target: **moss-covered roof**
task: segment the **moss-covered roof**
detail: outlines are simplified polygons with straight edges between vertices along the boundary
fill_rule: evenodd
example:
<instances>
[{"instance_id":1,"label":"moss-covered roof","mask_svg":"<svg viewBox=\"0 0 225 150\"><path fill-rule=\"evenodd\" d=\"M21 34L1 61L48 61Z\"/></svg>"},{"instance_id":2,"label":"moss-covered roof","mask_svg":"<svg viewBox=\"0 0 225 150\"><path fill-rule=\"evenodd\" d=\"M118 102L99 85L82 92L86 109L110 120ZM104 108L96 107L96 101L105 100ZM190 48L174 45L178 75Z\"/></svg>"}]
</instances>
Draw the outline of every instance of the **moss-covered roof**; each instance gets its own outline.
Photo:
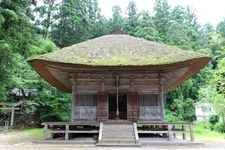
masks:
<instances>
[{"instance_id":1,"label":"moss-covered roof","mask_svg":"<svg viewBox=\"0 0 225 150\"><path fill-rule=\"evenodd\" d=\"M107 35L103 36L70 46L54 52L45 54L31 59L29 60L39 59L48 61L53 62L58 62L65 63L86 65L93 66L137 66L156 65L171 64L188 60L196 58L207 57L206 55L198 53L189 50L182 50L176 47L145 40L140 38L133 37L128 35L120 34L121 35Z\"/></svg>"}]
</instances>

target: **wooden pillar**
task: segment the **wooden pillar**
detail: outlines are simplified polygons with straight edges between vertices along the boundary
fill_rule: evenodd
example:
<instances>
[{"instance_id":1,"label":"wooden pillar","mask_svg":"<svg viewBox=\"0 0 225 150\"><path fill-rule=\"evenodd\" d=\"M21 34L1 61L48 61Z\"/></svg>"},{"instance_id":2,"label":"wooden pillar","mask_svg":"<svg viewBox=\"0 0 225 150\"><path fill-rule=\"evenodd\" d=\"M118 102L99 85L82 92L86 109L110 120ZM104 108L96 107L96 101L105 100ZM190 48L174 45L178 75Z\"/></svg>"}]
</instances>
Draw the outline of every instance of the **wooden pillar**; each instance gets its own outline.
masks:
<instances>
[{"instance_id":1,"label":"wooden pillar","mask_svg":"<svg viewBox=\"0 0 225 150\"><path fill-rule=\"evenodd\" d=\"M194 133L193 122L191 122L190 125L190 135L191 141L194 141Z\"/></svg>"},{"instance_id":2,"label":"wooden pillar","mask_svg":"<svg viewBox=\"0 0 225 150\"><path fill-rule=\"evenodd\" d=\"M100 125L99 130L98 142L101 142L102 141L103 129L103 123L101 121Z\"/></svg>"},{"instance_id":3,"label":"wooden pillar","mask_svg":"<svg viewBox=\"0 0 225 150\"><path fill-rule=\"evenodd\" d=\"M15 110L15 106L13 104L11 111L11 117L10 126L13 126L14 122L14 116Z\"/></svg>"},{"instance_id":4,"label":"wooden pillar","mask_svg":"<svg viewBox=\"0 0 225 150\"><path fill-rule=\"evenodd\" d=\"M173 126L172 130L175 131L176 131L176 125L173 125ZM176 137L176 133L174 131L173 136L175 139Z\"/></svg>"},{"instance_id":5,"label":"wooden pillar","mask_svg":"<svg viewBox=\"0 0 225 150\"><path fill-rule=\"evenodd\" d=\"M116 117L119 118L119 77L117 74L116 79L116 98L117 96L116 101L116 105L117 103L116 110Z\"/></svg>"},{"instance_id":6,"label":"wooden pillar","mask_svg":"<svg viewBox=\"0 0 225 150\"><path fill-rule=\"evenodd\" d=\"M172 131L171 133L172 129L172 125L170 124L168 124L168 140L170 141L172 138L172 133L171 135Z\"/></svg>"},{"instance_id":7,"label":"wooden pillar","mask_svg":"<svg viewBox=\"0 0 225 150\"><path fill-rule=\"evenodd\" d=\"M101 92L105 92L105 74L102 78L101 91Z\"/></svg>"},{"instance_id":8,"label":"wooden pillar","mask_svg":"<svg viewBox=\"0 0 225 150\"><path fill-rule=\"evenodd\" d=\"M183 140L186 140L186 132L185 134L186 130L184 125L182 125L182 131L183 133L182 134Z\"/></svg>"},{"instance_id":9,"label":"wooden pillar","mask_svg":"<svg viewBox=\"0 0 225 150\"><path fill-rule=\"evenodd\" d=\"M43 138L46 140L48 137L48 124L45 123L44 126L43 134Z\"/></svg>"},{"instance_id":10,"label":"wooden pillar","mask_svg":"<svg viewBox=\"0 0 225 150\"><path fill-rule=\"evenodd\" d=\"M76 84L76 75L73 75L71 80L72 84L72 100L71 104L72 102L71 111L71 121L74 121L74 116L75 102L76 87L77 82Z\"/></svg>"},{"instance_id":11,"label":"wooden pillar","mask_svg":"<svg viewBox=\"0 0 225 150\"><path fill-rule=\"evenodd\" d=\"M164 121L165 112L164 111L164 89L163 91L164 86L163 88L164 82L163 80L160 76L160 81L159 94L159 99L161 103L161 121Z\"/></svg>"},{"instance_id":12,"label":"wooden pillar","mask_svg":"<svg viewBox=\"0 0 225 150\"><path fill-rule=\"evenodd\" d=\"M134 76L132 74L130 77L130 92L134 92L134 85L133 80Z\"/></svg>"},{"instance_id":13,"label":"wooden pillar","mask_svg":"<svg viewBox=\"0 0 225 150\"><path fill-rule=\"evenodd\" d=\"M65 140L68 141L69 139L69 124L66 124L65 127Z\"/></svg>"}]
</instances>

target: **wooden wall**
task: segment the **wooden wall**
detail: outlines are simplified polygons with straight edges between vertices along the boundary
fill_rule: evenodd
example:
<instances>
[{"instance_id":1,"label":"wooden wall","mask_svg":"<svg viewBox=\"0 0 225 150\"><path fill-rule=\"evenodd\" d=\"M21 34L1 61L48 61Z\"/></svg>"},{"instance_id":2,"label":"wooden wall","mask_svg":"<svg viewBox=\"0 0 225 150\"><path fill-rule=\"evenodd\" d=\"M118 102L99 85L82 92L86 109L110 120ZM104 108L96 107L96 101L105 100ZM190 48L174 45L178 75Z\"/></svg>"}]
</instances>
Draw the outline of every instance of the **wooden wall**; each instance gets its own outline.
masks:
<instances>
[{"instance_id":1,"label":"wooden wall","mask_svg":"<svg viewBox=\"0 0 225 150\"><path fill-rule=\"evenodd\" d=\"M140 111L139 109L140 114L139 116L139 120L143 120L156 121L162 120L162 111L161 102L159 98L159 95L157 94L147 94L143 95L139 95L138 97L139 101L139 107Z\"/></svg>"},{"instance_id":2,"label":"wooden wall","mask_svg":"<svg viewBox=\"0 0 225 150\"><path fill-rule=\"evenodd\" d=\"M163 119L161 102L158 94L146 94L138 95L138 93L132 92L131 93L127 93L127 119L133 121L141 120L150 121L159 121ZM77 95L75 96L73 116L73 120L94 120L103 121L108 120L108 94L106 93L100 93L97 95Z\"/></svg>"},{"instance_id":3,"label":"wooden wall","mask_svg":"<svg viewBox=\"0 0 225 150\"><path fill-rule=\"evenodd\" d=\"M162 79L159 74L153 73L148 75L144 74L132 74L134 75L126 74L120 74L119 79L119 93L123 92L123 93L127 95L127 119L132 121L143 120L155 121L162 120L164 115L162 102L163 100L163 89L161 85L163 85ZM111 74L106 75L98 74L76 74L72 80L73 90L74 99L73 103L72 114L73 120L92 120L103 121L109 119L108 97L109 93L116 93L115 77Z\"/></svg>"},{"instance_id":4,"label":"wooden wall","mask_svg":"<svg viewBox=\"0 0 225 150\"><path fill-rule=\"evenodd\" d=\"M116 92L116 88L115 81L116 83L115 75L113 74L93 74L77 73L74 78L76 86L76 94L97 94L100 92L104 92L114 93ZM123 73L125 74L119 74L119 88L118 86L119 92L125 93L130 92L145 93L149 93L154 94L159 93L159 81L160 83L159 75L158 73L146 74L136 73L138 74L129 74ZM70 86L72 85L67 85Z\"/></svg>"},{"instance_id":5,"label":"wooden wall","mask_svg":"<svg viewBox=\"0 0 225 150\"><path fill-rule=\"evenodd\" d=\"M73 108L74 109L73 112L74 113L73 116L73 120L96 120L96 112L97 100L97 96L95 95L76 95L73 97L75 97L73 105L74 105Z\"/></svg>"}]
</instances>

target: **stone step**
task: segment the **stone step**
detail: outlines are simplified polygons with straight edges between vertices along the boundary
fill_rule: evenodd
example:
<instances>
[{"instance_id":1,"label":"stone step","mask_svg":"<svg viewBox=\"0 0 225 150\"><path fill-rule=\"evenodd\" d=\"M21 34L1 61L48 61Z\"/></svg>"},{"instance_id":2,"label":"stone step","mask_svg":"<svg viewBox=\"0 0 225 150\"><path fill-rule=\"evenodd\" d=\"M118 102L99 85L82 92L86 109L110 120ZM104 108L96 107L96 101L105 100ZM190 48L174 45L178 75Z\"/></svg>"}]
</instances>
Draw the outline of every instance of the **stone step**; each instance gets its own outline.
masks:
<instances>
[{"instance_id":1,"label":"stone step","mask_svg":"<svg viewBox=\"0 0 225 150\"><path fill-rule=\"evenodd\" d=\"M105 126L110 127L116 127L114 126L121 127L133 127L133 125L129 124L104 124Z\"/></svg>"},{"instance_id":2,"label":"stone step","mask_svg":"<svg viewBox=\"0 0 225 150\"><path fill-rule=\"evenodd\" d=\"M134 127L131 125L123 125L113 124L115 125L110 124L110 125L105 124L104 123L105 127L110 127L114 128L116 125L116 127L127 128Z\"/></svg>"},{"instance_id":3,"label":"stone step","mask_svg":"<svg viewBox=\"0 0 225 150\"><path fill-rule=\"evenodd\" d=\"M103 129L103 133L113 133L117 134L121 133L119 134L128 133L134 133L134 130L127 130L126 132L124 131L117 131L119 130L116 131L112 130L108 131L104 131Z\"/></svg>"},{"instance_id":4,"label":"stone step","mask_svg":"<svg viewBox=\"0 0 225 150\"><path fill-rule=\"evenodd\" d=\"M127 135L121 134L122 135L116 134L104 134L101 136L106 137L125 137L129 138L130 137L134 137L134 135L132 134L125 134Z\"/></svg>"},{"instance_id":5,"label":"stone step","mask_svg":"<svg viewBox=\"0 0 225 150\"><path fill-rule=\"evenodd\" d=\"M103 140L99 143L121 143L119 144L124 143L131 143L135 144L135 140L124 140L120 141L122 140L118 140L114 139L116 140L110 139L105 139L107 140Z\"/></svg>"},{"instance_id":6,"label":"stone step","mask_svg":"<svg viewBox=\"0 0 225 150\"><path fill-rule=\"evenodd\" d=\"M136 140L132 137L130 138L118 137L103 137L103 141L107 140L118 141L134 141Z\"/></svg>"},{"instance_id":7,"label":"stone step","mask_svg":"<svg viewBox=\"0 0 225 150\"><path fill-rule=\"evenodd\" d=\"M137 145L135 139L134 129L133 124L103 124L102 140L96 145L103 146L128 146L133 145L131 146ZM139 144L138 145L139 147Z\"/></svg>"},{"instance_id":8,"label":"stone step","mask_svg":"<svg viewBox=\"0 0 225 150\"><path fill-rule=\"evenodd\" d=\"M127 138L131 137L134 137L134 134L105 134L105 133L101 136L106 137L129 137Z\"/></svg>"},{"instance_id":9,"label":"stone step","mask_svg":"<svg viewBox=\"0 0 225 150\"><path fill-rule=\"evenodd\" d=\"M103 131L110 131L111 130L120 131L124 132L128 130L129 132L129 130L133 130L133 128L107 128L103 127Z\"/></svg>"},{"instance_id":10,"label":"stone step","mask_svg":"<svg viewBox=\"0 0 225 150\"><path fill-rule=\"evenodd\" d=\"M129 131L133 131L133 128L104 128L103 126L103 131L112 131L110 130L117 131L123 131L121 132Z\"/></svg>"},{"instance_id":11,"label":"stone step","mask_svg":"<svg viewBox=\"0 0 225 150\"><path fill-rule=\"evenodd\" d=\"M107 147L107 146L111 147L115 147L113 146L118 147L139 147L142 145L140 144L136 144L138 143L133 144L129 143L99 143L95 144L98 146L102 146Z\"/></svg>"}]
</instances>

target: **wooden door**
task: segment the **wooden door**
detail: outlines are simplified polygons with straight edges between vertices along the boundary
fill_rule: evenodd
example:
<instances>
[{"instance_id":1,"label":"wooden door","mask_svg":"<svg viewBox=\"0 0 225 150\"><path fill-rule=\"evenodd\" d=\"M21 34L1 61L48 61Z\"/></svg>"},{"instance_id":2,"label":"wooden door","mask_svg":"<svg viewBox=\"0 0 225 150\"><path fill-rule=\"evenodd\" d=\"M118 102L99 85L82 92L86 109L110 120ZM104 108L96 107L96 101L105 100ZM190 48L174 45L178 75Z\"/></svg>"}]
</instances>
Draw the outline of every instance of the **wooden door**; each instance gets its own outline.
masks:
<instances>
[{"instance_id":1,"label":"wooden door","mask_svg":"<svg viewBox=\"0 0 225 150\"><path fill-rule=\"evenodd\" d=\"M108 94L106 93L100 93L98 94L97 103L97 121L103 121L108 119Z\"/></svg>"},{"instance_id":2,"label":"wooden door","mask_svg":"<svg viewBox=\"0 0 225 150\"><path fill-rule=\"evenodd\" d=\"M139 107L138 98L138 94L135 92L131 93L127 93L127 119L132 121L136 121L138 120L139 112Z\"/></svg>"}]
</instances>

